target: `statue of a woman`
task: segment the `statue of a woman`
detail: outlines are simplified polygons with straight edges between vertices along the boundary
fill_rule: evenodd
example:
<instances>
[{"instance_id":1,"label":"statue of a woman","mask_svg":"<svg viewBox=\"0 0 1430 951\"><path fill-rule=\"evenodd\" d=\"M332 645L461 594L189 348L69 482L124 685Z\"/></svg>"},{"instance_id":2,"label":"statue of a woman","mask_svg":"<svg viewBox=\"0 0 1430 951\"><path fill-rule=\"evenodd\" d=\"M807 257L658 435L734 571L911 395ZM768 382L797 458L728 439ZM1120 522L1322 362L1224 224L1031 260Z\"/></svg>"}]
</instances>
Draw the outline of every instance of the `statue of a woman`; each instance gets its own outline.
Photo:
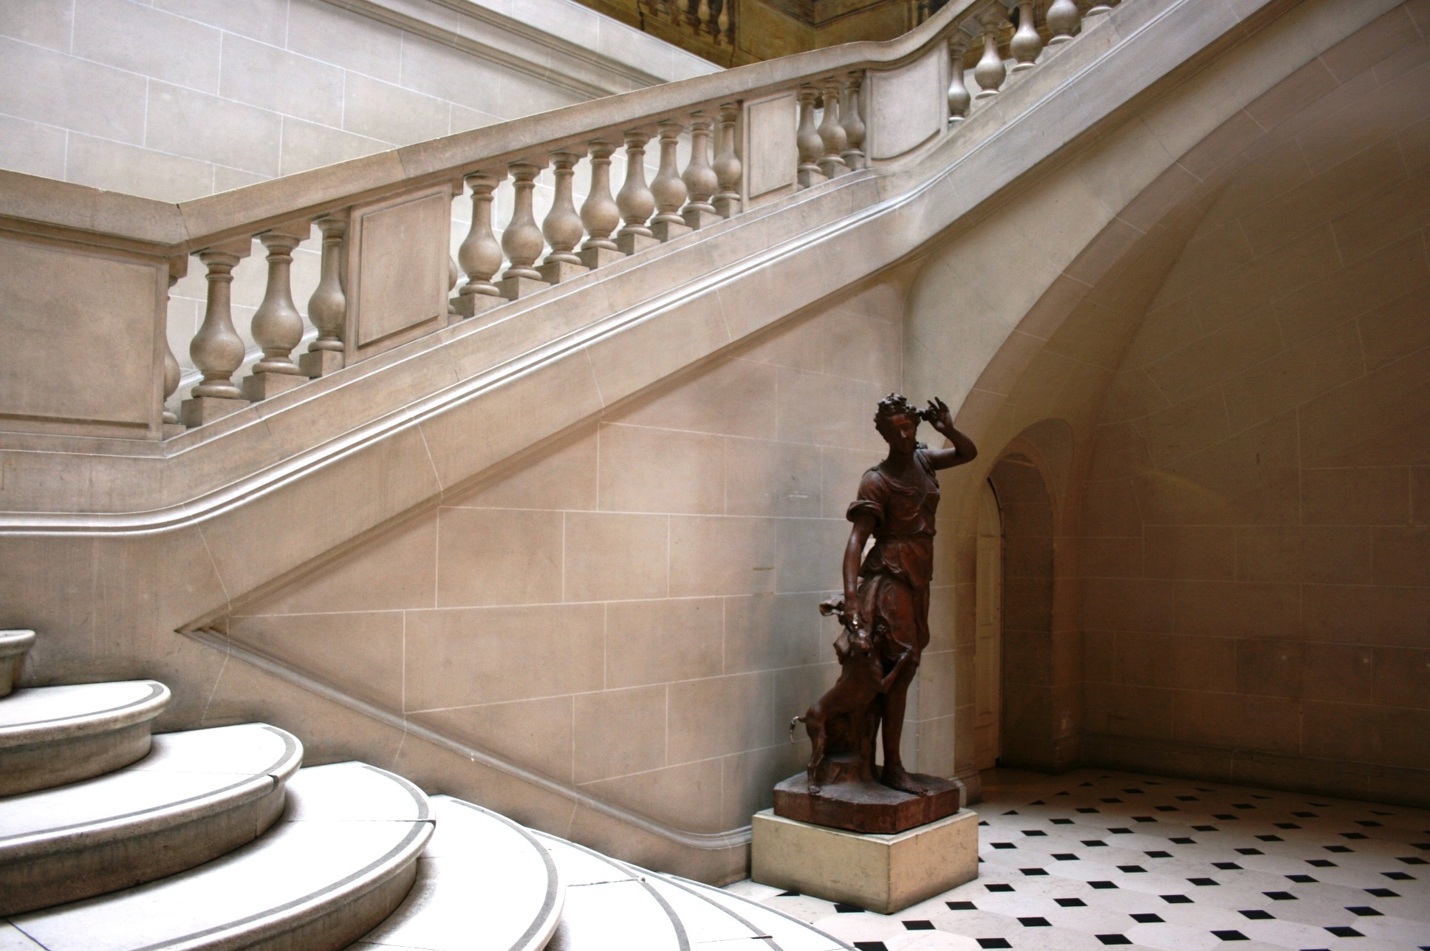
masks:
<instances>
[{"instance_id":1,"label":"statue of a woman","mask_svg":"<svg viewBox=\"0 0 1430 951\"><path fill-rule=\"evenodd\" d=\"M882 725L883 765L879 780L886 786L917 795L927 791L903 768L900 749L908 691L929 638L928 615L936 510L940 495L936 471L970 462L977 455L973 441L954 427L948 406L936 398L921 412L901 395L891 394L879 403L874 424L889 446L886 458L862 476L856 501L851 504L846 515L853 524L843 560L844 600L840 618L846 627L867 637L889 682L875 701L874 725ZM922 418L953 443L950 449L930 449L915 440L917 428ZM867 555L863 551L870 536L875 540Z\"/></svg>"}]
</instances>

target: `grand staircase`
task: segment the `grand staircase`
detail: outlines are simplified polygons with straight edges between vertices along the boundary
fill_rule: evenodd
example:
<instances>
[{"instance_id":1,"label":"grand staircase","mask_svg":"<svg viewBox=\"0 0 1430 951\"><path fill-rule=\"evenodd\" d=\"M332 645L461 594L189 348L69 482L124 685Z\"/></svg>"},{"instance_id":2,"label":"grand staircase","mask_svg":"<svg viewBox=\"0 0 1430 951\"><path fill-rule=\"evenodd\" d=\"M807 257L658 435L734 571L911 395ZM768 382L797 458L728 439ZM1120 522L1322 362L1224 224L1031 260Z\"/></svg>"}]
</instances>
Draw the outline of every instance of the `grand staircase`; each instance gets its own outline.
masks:
<instances>
[{"instance_id":1,"label":"grand staircase","mask_svg":"<svg viewBox=\"0 0 1430 951\"><path fill-rule=\"evenodd\" d=\"M145 680L11 690L35 634L30 631L0 631L0 916L0 951L135 951L141 949L491 949L498 951L625 949L676 951L706 947L827 951L849 947L783 915L705 885L640 869L553 836L542 834L459 798L427 794L402 777L357 761L304 767L301 740L269 724L242 724L162 735L150 731L171 696L163 684Z\"/></svg>"}]
</instances>

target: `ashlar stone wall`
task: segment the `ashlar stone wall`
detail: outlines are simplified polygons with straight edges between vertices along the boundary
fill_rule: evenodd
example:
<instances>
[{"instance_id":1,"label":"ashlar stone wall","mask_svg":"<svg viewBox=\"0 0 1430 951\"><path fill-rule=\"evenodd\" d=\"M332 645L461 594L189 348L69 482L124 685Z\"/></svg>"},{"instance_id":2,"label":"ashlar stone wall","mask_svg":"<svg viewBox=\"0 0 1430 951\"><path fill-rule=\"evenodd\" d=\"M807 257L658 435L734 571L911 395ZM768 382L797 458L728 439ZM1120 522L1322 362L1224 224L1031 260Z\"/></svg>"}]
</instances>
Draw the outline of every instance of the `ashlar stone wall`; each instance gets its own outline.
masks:
<instances>
[{"instance_id":1,"label":"ashlar stone wall","mask_svg":"<svg viewBox=\"0 0 1430 951\"><path fill-rule=\"evenodd\" d=\"M0 4L0 167L165 201L184 200L641 86L708 73L715 66L566 0L524 0L515 10L510 3L368 0L340 5L322 0L20 0Z\"/></svg>"},{"instance_id":2,"label":"ashlar stone wall","mask_svg":"<svg viewBox=\"0 0 1430 951\"><path fill-rule=\"evenodd\" d=\"M538 452L386 530L367 544L236 611L228 625L234 641L343 691L523 767L686 831L715 832L738 828L769 803L773 783L803 768L809 749L801 729L792 743L788 726L833 681L835 623L818 615L817 603L840 589L840 562L849 527L843 515L864 469L880 460L884 446L871 424L876 402L900 383L902 293L896 281L843 292L834 301L563 434ZM910 731L910 755L918 755L917 726Z\"/></svg>"},{"instance_id":3,"label":"ashlar stone wall","mask_svg":"<svg viewBox=\"0 0 1430 951\"><path fill-rule=\"evenodd\" d=\"M1269 135L1249 123L1225 134L1253 145L1246 169L1210 200L1200 224L1160 288L1111 385L1095 436L1080 545L1088 747L1092 758L1181 773L1316 788L1382 800L1422 801L1430 760L1430 331L1430 269L1426 234L1430 223L1430 19L1424 4L1408 4L1301 70L1247 120L1271 126Z\"/></svg>"}]
</instances>

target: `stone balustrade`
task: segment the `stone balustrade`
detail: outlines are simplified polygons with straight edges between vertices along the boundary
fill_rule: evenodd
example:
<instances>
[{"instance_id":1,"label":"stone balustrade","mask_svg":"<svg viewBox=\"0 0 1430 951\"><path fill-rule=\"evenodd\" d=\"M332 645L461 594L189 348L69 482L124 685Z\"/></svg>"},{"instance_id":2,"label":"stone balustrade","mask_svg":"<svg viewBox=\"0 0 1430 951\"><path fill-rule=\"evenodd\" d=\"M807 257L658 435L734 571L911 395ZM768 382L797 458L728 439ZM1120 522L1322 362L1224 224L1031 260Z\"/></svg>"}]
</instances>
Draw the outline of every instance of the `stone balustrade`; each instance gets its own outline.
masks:
<instances>
[{"instance_id":1,"label":"stone balustrade","mask_svg":"<svg viewBox=\"0 0 1430 951\"><path fill-rule=\"evenodd\" d=\"M618 96L397 151L403 173L370 182L375 156L304 174L321 184L287 205L263 201L276 182L244 189L258 197L249 226L233 220L150 254L169 285L191 266L207 284L202 323L186 346L192 365L185 375L173 347L163 348L165 310L156 308L158 354L150 370L154 403L118 433L155 438L177 435L426 335L463 323L495 321L504 305L626 261L807 189L834 186L845 176L874 174L925 152L1074 36L1108 5L1096 4L1084 14L1073 0L965 0L950 4L906 37L886 43L852 44ZM728 3L650 2L648 15L680 19L717 37L731 31ZM235 323L234 275L264 267L263 298L252 314L247 340ZM315 287L293 287L293 260L303 247L320 257ZM58 410L68 433L115 435L101 414L95 427L73 426L85 414Z\"/></svg>"}]
</instances>

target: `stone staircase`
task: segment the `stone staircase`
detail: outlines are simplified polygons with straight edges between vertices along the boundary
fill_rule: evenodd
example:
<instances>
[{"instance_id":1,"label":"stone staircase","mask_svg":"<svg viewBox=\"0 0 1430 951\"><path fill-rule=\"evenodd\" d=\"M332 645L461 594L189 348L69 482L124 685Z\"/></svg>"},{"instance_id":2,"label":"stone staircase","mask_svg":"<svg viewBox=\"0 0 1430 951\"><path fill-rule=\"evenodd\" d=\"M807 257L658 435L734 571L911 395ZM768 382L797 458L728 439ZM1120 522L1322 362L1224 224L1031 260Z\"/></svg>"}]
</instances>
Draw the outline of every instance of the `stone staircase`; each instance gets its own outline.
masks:
<instances>
[{"instance_id":1,"label":"stone staircase","mask_svg":"<svg viewBox=\"0 0 1430 951\"><path fill-rule=\"evenodd\" d=\"M136 949L483 949L568 951L611 948L678 951L706 947L829 951L849 947L790 918L708 886L639 869L454 798L428 795L402 777L357 761L303 768L301 740L271 725L244 724L165 734L150 733L170 697L165 685L148 680L11 690L34 632L0 631L0 917L0 951L132 951Z\"/></svg>"}]
</instances>

